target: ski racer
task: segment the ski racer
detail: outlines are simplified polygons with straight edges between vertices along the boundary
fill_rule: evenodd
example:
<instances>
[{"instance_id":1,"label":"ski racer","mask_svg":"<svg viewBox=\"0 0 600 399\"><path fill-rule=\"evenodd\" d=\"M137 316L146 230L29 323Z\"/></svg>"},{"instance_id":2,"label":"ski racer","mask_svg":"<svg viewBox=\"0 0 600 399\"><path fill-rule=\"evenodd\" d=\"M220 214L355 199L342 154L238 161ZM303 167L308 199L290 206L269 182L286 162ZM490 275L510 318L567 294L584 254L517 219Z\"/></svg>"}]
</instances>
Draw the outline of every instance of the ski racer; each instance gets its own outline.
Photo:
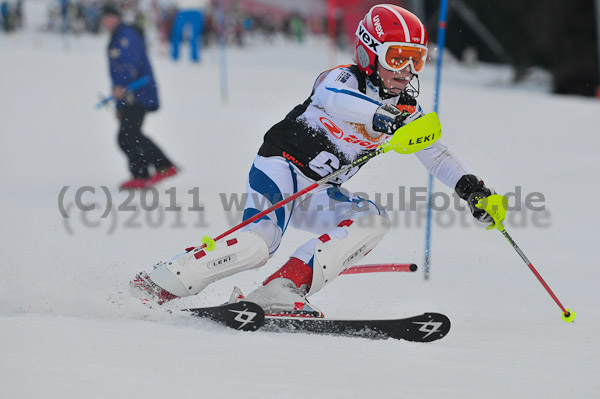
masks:
<instances>
[{"instance_id":1,"label":"ski racer","mask_svg":"<svg viewBox=\"0 0 600 399\"><path fill-rule=\"evenodd\" d=\"M415 15L399 6L383 4L374 6L359 23L356 31L355 64L337 67L319 74L307 100L293 109L284 119L268 130L249 173L246 190L248 195L243 216L245 221L289 195L299 191L375 149L391 137L397 129L425 115L415 98L419 92L419 74L426 63L428 38L425 27ZM322 313L307 301L306 297L315 293L336 278L341 272L357 263L379 243L390 229L390 222L383 207L346 190L341 186L359 170L355 166L347 173L244 227L241 232L216 242L215 249L190 248L188 252L169 261L159 263L151 273L140 272L131 283L132 291L138 295L162 303L175 298L197 294L212 282L239 272L263 266L277 250L288 227L298 228L316 234L313 238L296 249L287 262L244 299L262 305L267 314L276 315L282 314L306 317L322 317ZM478 200L493 194L446 145L437 142L415 154L429 172L467 201L473 216L483 222L491 221L490 215L474 206ZM233 300L244 295L234 291Z\"/></svg>"}]
</instances>

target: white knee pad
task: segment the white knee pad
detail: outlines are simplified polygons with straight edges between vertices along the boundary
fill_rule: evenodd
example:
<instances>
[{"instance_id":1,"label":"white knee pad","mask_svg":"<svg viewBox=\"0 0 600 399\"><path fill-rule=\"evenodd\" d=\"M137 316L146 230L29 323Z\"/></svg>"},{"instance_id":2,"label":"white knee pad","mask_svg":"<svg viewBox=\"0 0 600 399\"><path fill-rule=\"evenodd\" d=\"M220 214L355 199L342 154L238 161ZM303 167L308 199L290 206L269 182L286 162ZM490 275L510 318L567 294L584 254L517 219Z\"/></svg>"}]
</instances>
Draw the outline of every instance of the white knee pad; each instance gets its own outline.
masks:
<instances>
[{"instance_id":1,"label":"white knee pad","mask_svg":"<svg viewBox=\"0 0 600 399\"><path fill-rule=\"evenodd\" d=\"M313 277L311 287L307 295L311 295L320 290L323 286L336 278L340 273L354 265L376 246L390 229L389 219L384 215L376 215L372 214L352 220L348 220L340 223L341 230L337 229L331 233L321 236L315 250L315 255L313 261Z\"/></svg>"},{"instance_id":2,"label":"white knee pad","mask_svg":"<svg viewBox=\"0 0 600 399\"><path fill-rule=\"evenodd\" d=\"M266 263L269 258L269 251L263 238L254 232L246 231L233 238L217 241L214 250L209 252L205 249L196 248L173 260L164 263L153 271L149 276L152 281L162 288L175 295L182 297L196 294L202 291L207 285L220 279L242 271L258 268Z\"/></svg>"},{"instance_id":3,"label":"white knee pad","mask_svg":"<svg viewBox=\"0 0 600 399\"><path fill-rule=\"evenodd\" d=\"M282 236L282 232L281 230L274 221L270 219L268 220L263 219L256 222L250 224L243 228L242 231L251 231L256 233L261 236L267 245L270 255L274 254L278 248L281 242Z\"/></svg>"}]
</instances>

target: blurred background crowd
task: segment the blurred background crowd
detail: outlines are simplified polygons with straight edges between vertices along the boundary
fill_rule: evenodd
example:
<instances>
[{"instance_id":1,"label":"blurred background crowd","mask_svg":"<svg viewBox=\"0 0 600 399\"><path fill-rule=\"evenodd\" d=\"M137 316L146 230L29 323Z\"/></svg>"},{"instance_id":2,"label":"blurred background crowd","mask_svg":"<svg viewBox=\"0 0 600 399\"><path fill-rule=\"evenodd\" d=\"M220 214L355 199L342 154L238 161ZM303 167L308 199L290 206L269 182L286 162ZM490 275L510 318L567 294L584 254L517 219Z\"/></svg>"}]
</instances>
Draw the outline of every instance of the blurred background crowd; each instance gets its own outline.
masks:
<instances>
[{"instance_id":1,"label":"blurred background crowd","mask_svg":"<svg viewBox=\"0 0 600 399\"><path fill-rule=\"evenodd\" d=\"M571 0L567 2L559 0L532 1L508 0L449 0L446 38L447 48L453 56L466 62L485 62L512 65L515 83L525 78L533 71L541 69L552 75L554 93L599 96L600 66L598 44L600 33L596 19L599 14L600 0ZM184 41L198 33L200 45L209 46L217 44L221 33L228 45L245 46L248 40L257 38L268 43L276 35L282 35L295 42L302 43L308 34L328 36L342 50L352 46L357 22L372 5L387 1L359 0L47 0L47 18L43 31L71 35L98 34L101 30L100 22L102 6L113 4L121 10L126 21L156 33L157 40L166 43L174 39L174 32L180 31L175 39ZM387 0L411 10L424 21L430 36L430 43L436 42L440 0ZM15 34L21 29L27 18L23 10L24 2L33 0L0 0L0 21L3 34ZM200 11L201 18L199 31L175 26L176 16L183 10Z\"/></svg>"}]
</instances>

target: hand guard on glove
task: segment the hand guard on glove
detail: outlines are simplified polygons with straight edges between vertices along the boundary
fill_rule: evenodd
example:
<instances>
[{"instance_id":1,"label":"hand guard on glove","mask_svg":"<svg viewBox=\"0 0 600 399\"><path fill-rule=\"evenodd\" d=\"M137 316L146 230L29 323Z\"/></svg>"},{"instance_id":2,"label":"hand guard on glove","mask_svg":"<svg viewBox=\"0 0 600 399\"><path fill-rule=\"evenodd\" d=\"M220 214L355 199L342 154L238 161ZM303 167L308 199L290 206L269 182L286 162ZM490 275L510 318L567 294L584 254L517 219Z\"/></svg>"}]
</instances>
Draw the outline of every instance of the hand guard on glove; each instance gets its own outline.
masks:
<instances>
[{"instance_id":1,"label":"hand guard on glove","mask_svg":"<svg viewBox=\"0 0 600 399\"><path fill-rule=\"evenodd\" d=\"M407 111L402 111L397 107L391 104L384 104L377 108L373 118L373 131L384 133L391 135L402 126L405 119L412 115Z\"/></svg>"},{"instance_id":2,"label":"hand guard on glove","mask_svg":"<svg viewBox=\"0 0 600 399\"><path fill-rule=\"evenodd\" d=\"M477 203L482 199L496 193L494 189L486 187L483 180L474 175L469 174L467 175L463 175L455 187L455 191L459 197L465 200L468 204L472 215L482 223L489 223L493 221L491 216L485 211L476 207Z\"/></svg>"}]
</instances>

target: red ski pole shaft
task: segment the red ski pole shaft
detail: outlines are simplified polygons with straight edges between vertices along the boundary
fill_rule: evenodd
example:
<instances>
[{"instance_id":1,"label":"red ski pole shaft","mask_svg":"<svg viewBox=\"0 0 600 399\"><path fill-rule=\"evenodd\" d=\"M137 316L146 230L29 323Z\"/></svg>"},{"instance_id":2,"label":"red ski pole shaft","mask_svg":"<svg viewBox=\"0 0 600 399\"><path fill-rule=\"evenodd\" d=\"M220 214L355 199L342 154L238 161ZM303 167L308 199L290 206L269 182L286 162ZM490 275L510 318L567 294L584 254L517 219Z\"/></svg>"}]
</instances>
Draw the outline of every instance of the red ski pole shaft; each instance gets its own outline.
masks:
<instances>
[{"instance_id":1,"label":"red ski pole shaft","mask_svg":"<svg viewBox=\"0 0 600 399\"><path fill-rule=\"evenodd\" d=\"M520 248L506 231L505 229L500 230L503 235L509 242L527 265L539 281L559 307L562 311L565 317L570 317L570 312L565 308L551 289L539 273Z\"/></svg>"},{"instance_id":2,"label":"red ski pole shaft","mask_svg":"<svg viewBox=\"0 0 600 399\"><path fill-rule=\"evenodd\" d=\"M214 238L215 242L242 228L247 225L278 209L283 206L319 186L319 182L316 182L301 190L257 214L247 219L241 223L235 226L229 230Z\"/></svg>"}]
</instances>

